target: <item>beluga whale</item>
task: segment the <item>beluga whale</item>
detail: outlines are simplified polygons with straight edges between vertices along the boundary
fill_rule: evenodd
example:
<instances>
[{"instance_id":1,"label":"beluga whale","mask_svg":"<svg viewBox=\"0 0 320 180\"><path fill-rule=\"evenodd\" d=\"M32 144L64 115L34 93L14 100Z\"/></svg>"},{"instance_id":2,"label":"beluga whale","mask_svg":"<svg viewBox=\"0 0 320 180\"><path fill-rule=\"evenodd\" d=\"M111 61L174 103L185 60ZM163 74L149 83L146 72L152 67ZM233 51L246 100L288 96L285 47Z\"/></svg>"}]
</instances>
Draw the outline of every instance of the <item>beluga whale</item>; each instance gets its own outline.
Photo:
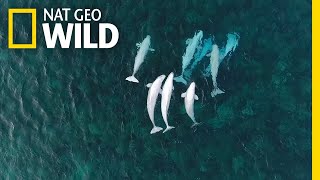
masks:
<instances>
[{"instance_id":1,"label":"beluga whale","mask_svg":"<svg viewBox=\"0 0 320 180\"><path fill-rule=\"evenodd\" d=\"M191 61L193 58L196 50L199 46L201 43L201 42L203 35L203 31L200 30L197 34L196 32L194 36L192 39L187 39L186 42L187 45L186 50L183 56L182 57L182 70L181 75L174 78L175 81L177 82L181 82L185 84L187 84L187 82L184 78L184 73L186 69L191 62Z\"/></svg>"},{"instance_id":2,"label":"beluga whale","mask_svg":"<svg viewBox=\"0 0 320 180\"><path fill-rule=\"evenodd\" d=\"M148 89L149 88L147 100L147 108L149 117L152 123L153 127L150 133L151 134L157 133L158 132L162 130L163 130L163 128L156 126L154 120L154 111L158 95L161 91L161 87L162 83L166 76L164 75L160 75L160 76L156 78L156 80L152 83L147 84Z\"/></svg>"},{"instance_id":3,"label":"beluga whale","mask_svg":"<svg viewBox=\"0 0 320 180\"><path fill-rule=\"evenodd\" d=\"M214 37L210 37L208 38L203 40L202 45L201 43L197 49L197 51L194 55L194 60L192 64L186 69L183 75L184 75L184 79L189 81L191 77L192 73L199 63L205 59L207 59L204 57L207 57L210 53L211 52L213 43Z\"/></svg>"},{"instance_id":4,"label":"beluga whale","mask_svg":"<svg viewBox=\"0 0 320 180\"><path fill-rule=\"evenodd\" d=\"M219 49L217 45L215 43L212 48L211 57L210 56L211 73L213 84L213 91L211 92L211 96L214 97L219 94L221 94L225 92L221 90L218 87L217 82L217 78L219 66L220 65L219 58Z\"/></svg>"},{"instance_id":5,"label":"beluga whale","mask_svg":"<svg viewBox=\"0 0 320 180\"><path fill-rule=\"evenodd\" d=\"M194 100L198 100L199 99L197 95L195 93L195 86L196 86L194 82L192 82L186 92L181 94L181 97L184 98L186 112L193 122L193 125L190 127L193 127L198 125L201 123L199 123L195 120L194 111Z\"/></svg>"},{"instance_id":6,"label":"beluga whale","mask_svg":"<svg viewBox=\"0 0 320 180\"><path fill-rule=\"evenodd\" d=\"M154 49L150 48L151 40L151 36L149 35L147 35L145 39L141 42L143 43L137 43L136 45L139 49L135 58L134 68L133 70L133 74L130 76L126 78L126 80L132 82L139 83L138 79L135 76L135 75L139 69L141 65L144 61L146 55L148 51L154 51Z\"/></svg>"},{"instance_id":7,"label":"beluga whale","mask_svg":"<svg viewBox=\"0 0 320 180\"><path fill-rule=\"evenodd\" d=\"M237 47L239 42L240 36L238 33L234 32L235 33L228 33L227 36L227 41L225 46L220 49L219 50L219 63L223 63L221 62L228 57L230 58L232 54L235 50ZM209 77L210 75L211 68L211 64L209 62L209 64L205 70L203 74L205 77Z\"/></svg>"},{"instance_id":8,"label":"beluga whale","mask_svg":"<svg viewBox=\"0 0 320 180\"><path fill-rule=\"evenodd\" d=\"M166 125L166 129L162 132L164 133L174 128L176 127L174 127L169 125L168 122L167 115L168 117L168 111L170 104L170 102L172 94L173 88L174 90L173 83L173 78L174 74L172 71L168 76L162 88L161 108L162 116L164 121Z\"/></svg>"}]
</instances>

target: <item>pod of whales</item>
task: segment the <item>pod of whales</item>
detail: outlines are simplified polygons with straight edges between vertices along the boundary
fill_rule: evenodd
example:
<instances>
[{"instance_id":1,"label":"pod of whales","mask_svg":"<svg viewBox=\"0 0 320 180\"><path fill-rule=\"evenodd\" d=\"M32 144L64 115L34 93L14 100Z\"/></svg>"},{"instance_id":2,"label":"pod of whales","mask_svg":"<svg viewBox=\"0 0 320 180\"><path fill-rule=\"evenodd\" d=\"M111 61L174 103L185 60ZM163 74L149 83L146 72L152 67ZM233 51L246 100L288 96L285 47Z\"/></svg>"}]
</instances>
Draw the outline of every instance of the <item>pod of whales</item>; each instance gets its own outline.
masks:
<instances>
[{"instance_id":1,"label":"pod of whales","mask_svg":"<svg viewBox=\"0 0 320 180\"><path fill-rule=\"evenodd\" d=\"M146 85L149 88L147 98L147 109L149 117L153 127L150 132L150 134L154 134L163 130L163 128L156 125L154 118L154 113L156 104L159 94L161 94L161 112L164 123L166 127L163 133L167 132L176 127L169 125L168 119L168 112L172 95L174 88L174 81L183 83L185 86L191 78L192 73L200 63L205 63L209 60L209 64L204 71L203 76L207 77L211 75L213 84L213 89L210 96L214 97L225 92L220 90L217 84L217 78L219 67L225 57L229 56L230 58L232 52L234 52L238 44L240 37L238 33L227 33L227 44L221 49L219 49L212 36L206 39L202 43L203 33L201 30L196 32L192 38L186 41L187 46L184 54L182 57L182 71L180 75L174 78L174 73L172 72L166 77L166 75L159 75L153 82ZM141 65L144 61L148 51L153 51L155 50L150 48L151 40L151 36L147 35L145 39L141 43L137 43L138 51L136 56L132 75L126 78L127 81L138 83L140 82L135 76ZM185 109L188 116L189 116L193 123L191 127L194 127L200 124L195 117L194 106L195 100L199 99L195 92L196 90L196 83L192 81L186 91L180 95L184 100Z\"/></svg>"}]
</instances>

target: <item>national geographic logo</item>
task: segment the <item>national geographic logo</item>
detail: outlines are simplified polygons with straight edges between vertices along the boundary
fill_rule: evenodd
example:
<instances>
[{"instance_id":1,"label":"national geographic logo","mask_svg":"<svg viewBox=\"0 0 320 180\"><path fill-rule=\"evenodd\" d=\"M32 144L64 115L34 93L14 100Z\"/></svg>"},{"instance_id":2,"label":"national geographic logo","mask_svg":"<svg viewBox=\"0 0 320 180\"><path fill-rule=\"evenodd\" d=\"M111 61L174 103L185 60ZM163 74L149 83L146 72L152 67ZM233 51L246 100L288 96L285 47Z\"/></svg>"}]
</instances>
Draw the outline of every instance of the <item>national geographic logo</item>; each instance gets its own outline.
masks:
<instances>
[{"instance_id":1,"label":"national geographic logo","mask_svg":"<svg viewBox=\"0 0 320 180\"><path fill-rule=\"evenodd\" d=\"M36 9L9 9L8 14L8 48L11 49L34 49L37 47L36 40L36 23L37 17L36 19L37 14L36 13ZM14 33L13 24L14 20L13 18L14 14L31 14L32 18L32 40L31 44L14 44L13 39L13 31Z\"/></svg>"},{"instance_id":2,"label":"national geographic logo","mask_svg":"<svg viewBox=\"0 0 320 180\"><path fill-rule=\"evenodd\" d=\"M48 9L44 8L43 11L43 21L42 25L43 33L45 40L47 48L55 48L58 41L62 49L63 48L70 48L71 40L73 36L74 40L74 48L104 48L108 49L114 47L117 43L119 39L119 33L118 28L114 25L110 23L101 23L100 20L102 15L100 9L77 9L73 10L70 8L52 8ZM28 9L21 8L17 9L8 9L8 49L35 49L37 46L37 9ZM32 29L31 44L14 43L14 14L31 14L32 20L31 25ZM99 24L99 37L98 42L91 42L91 24L95 23ZM69 21L70 14L72 14L76 22L76 23ZM62 25L62 22L67 22L66 29L66 33ZM111 37L107 37L107 31L111 32ZM112 39L110 40L107 43L107 39Z\"/></svg>"}]
</instances>

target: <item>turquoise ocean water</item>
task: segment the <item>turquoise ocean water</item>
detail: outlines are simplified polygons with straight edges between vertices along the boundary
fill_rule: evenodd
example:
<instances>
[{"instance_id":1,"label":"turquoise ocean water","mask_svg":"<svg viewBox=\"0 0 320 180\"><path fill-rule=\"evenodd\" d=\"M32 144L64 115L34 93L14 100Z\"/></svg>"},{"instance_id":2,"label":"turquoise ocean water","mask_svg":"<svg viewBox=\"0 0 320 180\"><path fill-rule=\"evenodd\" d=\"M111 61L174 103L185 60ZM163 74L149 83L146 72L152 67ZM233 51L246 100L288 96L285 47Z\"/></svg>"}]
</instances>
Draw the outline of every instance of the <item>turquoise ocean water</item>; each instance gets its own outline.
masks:
<instances>
[{"instance_id":1,"label":"turquoise ocean water","mask_svg":"<svg viewBox=\"0 0 320 180\"><path fill-rule=\"evenodd\" d=\"M192 179L295 180L311 179L311 0L128 0L86 0L82 1L64 0L49 1L31 0L5 0L0 2L0 165L0 179L171 179ZM239 45L231 57L220 65L217 84L227 93L212 98L210 94L212 87L211 78L202 77L203 65L198 66L190 79L197 83L196 91L200 100L195 103L195 114L201 125L191 129L191 121L185 112L180 94L186 90L187 86L176 83L169 111L169 123L177 127L169 132L150 135L151 125L146 108L146 101L148 90L145 85L161 74L168 74L172 71L177 75L181 73L182 56L186 49L185 41L193 36L196 30L203 30L205 36L214 35L216 43L222 46L226 41L226 33L237 32L240 36ZM43 20L42 8L57 8L55 7L86 8L99 8L102 12L102 22L114 23L119 28L120 38L118 44L113 49L46 49L41 24ZM7 49L7 8L37 8L38 15L37 50L21 50ZM147 36L151 35L151 45L156 51L148 54L144 63L137 74L140 84L128 83L125 78L131 74L137 49L135 45ZM15 42L27 42L30 38L30 17L17 15L14 21L14 30ZM156 122L163 127L159 100L155 112ZM93 25L91 37L94 42L98 39L97 27Z\"/></svg>"}]
</instances>

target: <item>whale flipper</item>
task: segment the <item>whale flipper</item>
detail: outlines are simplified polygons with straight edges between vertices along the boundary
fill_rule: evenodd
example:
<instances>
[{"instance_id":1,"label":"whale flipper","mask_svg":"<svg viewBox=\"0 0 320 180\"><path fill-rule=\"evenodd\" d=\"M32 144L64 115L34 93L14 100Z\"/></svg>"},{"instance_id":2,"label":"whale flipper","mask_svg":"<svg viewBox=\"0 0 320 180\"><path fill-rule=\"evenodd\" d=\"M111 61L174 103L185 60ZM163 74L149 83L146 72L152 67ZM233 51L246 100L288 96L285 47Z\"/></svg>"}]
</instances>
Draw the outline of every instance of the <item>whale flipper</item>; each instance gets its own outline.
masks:
<instances>
[{"instance_id":1,"label":"whale flipper","mask_svg":"<svg viewBox=\"0 0 320 180\"><path fill-rule=\"evenodd\" d=\"M193 39L189 38L185 41L186 45L188 45L193 41L191 40Z\"/></svg>"},{"instance_id":2,"label":"whale flipper","mask_svg":"<svg viewBox=\"0 0 320 180\"><path fill-rule=\"evenodd\" d=\"M182 75L179 76L174 78L174 79L176 82L180 82L186 85L187 83L187 82L183 77Z\"/></svg>"},{"instance_id":3,"label":"whale flipper","mask_svg":"<svg viewBox=\"0 0 320 180\"><path fill-rule=\"evenodd\" d=\"M163 132L164 133L176 127L171 126L168 126Z\"/></svg>"},{"instance_id":4,"label":"whale flipper","mask_svg":"<svg viewBox=\"0 0 320 180\"><path fill-rule=\"evenodd\" d=\"M154 126L150 133L151 134L157 133L158 132L164 129L162 127Z\"/></svg>"},{"instance_id":5,"label":"whale flipper","mask_svg":"<svg viewBox=\"0 0 320 180\"><path fill-rule=\"evenodd\" d=\"M199 97L195 94L194 98L195 100L199 100Z\"/></svg>"},{"instance_id":6,"label":"whale flipper","mask_svg":"<svg viewBox=\"0 0 320 180\"><path fill-rule=\"evenodd\" d=\"M152 86L152 83L149 83L145 86L149 88Z\"/></svg>"},{"instance_id":7,"label":"whale flipper","mask_svg":"<svg viewBox=\"0 0 320 180\"><path fill-rule=\"evenodd\" d=\"M128 77L127 76L126 80L132 82L139 83L139 82L133 75Z\"/></svg>"},{"instance_id":8,"label":"whale flipper","mask_svg":"<svg viewBox=\"0 0 320 180\"><path fill-rule=\"evenodd\" d=\"M221 94L226 93L218 88L217 88L215 89L211 92L211 96L214 97L219 94Z\"/></svg>"},{"instance_id":9,"label":"whale flipper","mask_svg":"<svg viewBox=\"0 0 320 180\"><path fill-rule=\"evenodd\" d=\"M185 92L181 94L181 98L185 98L186 96L186 92Z\"/></svg>"}]
</instances>

